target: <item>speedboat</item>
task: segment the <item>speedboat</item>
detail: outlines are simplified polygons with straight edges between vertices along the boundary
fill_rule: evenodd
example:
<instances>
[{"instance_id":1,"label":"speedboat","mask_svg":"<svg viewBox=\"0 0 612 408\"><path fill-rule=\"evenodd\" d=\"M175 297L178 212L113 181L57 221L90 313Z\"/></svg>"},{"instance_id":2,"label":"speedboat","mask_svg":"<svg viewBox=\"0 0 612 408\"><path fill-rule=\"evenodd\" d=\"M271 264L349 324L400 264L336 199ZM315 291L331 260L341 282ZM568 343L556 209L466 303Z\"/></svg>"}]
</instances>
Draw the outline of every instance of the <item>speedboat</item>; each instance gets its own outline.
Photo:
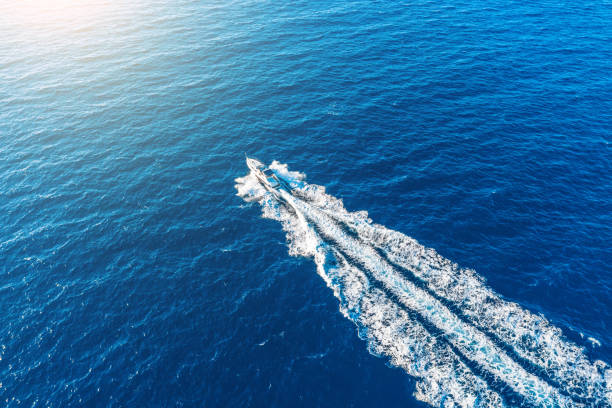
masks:
<instances>
[{"instance_id":1,"label":"speedboat","mask_svg":"<svg viewBox=\"0 0 612 408\"><path fill-rule=\"evenodd\" d=\"M305 219L295 206L292 184L281 176L273 169L268 166L266 166L260 161L253 158L249 158L245 153L246 163L249 168L263 187L277 199L282 202L287 204L289 208L293 211L302 222L306 223ZM253 199L259 201L263 198L259 197Z\"/></svg>"},{"instance_id":2,"label":"speedboat","mask_svg":"<svg viewBox=\"0 0 612 408\"><path fill-rule=\"evenodd\" d=\"M287 182L281 178L271 169L258 160L245 155L246 159L246 164L263 186L269 191L275 195L278 195L278 190L281 189L288 191L292 190Z\"/></svg>"}]
</instances>

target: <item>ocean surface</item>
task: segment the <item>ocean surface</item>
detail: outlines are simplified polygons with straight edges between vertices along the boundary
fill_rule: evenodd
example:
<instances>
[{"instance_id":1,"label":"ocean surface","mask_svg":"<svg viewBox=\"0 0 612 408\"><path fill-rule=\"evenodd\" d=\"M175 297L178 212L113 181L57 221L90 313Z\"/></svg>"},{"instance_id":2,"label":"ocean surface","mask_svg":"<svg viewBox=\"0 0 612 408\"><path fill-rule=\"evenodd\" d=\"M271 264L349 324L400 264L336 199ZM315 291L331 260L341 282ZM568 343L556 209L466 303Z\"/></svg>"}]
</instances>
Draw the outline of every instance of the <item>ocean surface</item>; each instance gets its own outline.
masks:
<instances>
[{"instance_id":1,"label":"ocean surface","mask_svg":"<svg viewBox=\"0 0 612 408\"><path fill-rule=\"evenodd\" d=\"M612 391L612 2L605 0L574 2L464 1L193 1L6 0L0 3L0 407L246 407L611 406ZM245 165L244 152L271 164L297 188L285 198L265 192Z\"/></svg>"}]
</instances>

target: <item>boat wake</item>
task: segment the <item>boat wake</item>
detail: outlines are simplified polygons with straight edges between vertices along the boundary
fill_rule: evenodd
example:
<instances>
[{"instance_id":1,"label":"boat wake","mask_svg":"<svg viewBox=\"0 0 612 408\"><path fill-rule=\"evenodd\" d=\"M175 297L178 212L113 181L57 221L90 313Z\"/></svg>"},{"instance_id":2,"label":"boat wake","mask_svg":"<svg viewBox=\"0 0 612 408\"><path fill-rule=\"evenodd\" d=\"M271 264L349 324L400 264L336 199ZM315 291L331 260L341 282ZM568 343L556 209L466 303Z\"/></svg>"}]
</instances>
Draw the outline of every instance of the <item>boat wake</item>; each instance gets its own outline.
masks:
<instances>
[{"instance_id":1,"label":"boat wake","mask_svg":"<svg viewBox=\"0 0 612 408\"><path fill-rule=\"evenodd\" d=\"M359 336L367 341L369 350L375 355L384 356L417 380L415 397L431 405L443 407L492 407L515 406L554 407L610 407L612 400L612 369L602 361L590 362L583 349L567 340L558 329L541 316L535 315L517 304L501 299L473 270L463 269L407 236L373 223L364 211L348 212L341 201L326 193L324 187L306 183L304 174L289 171L286 165L274 161L269 168L292 188L269 191L252 172L236 180L237 194L245 200L260 203L264 217L280 221L286 233L290 255L314 258L318 272L340 301L340 311L358 327Z\"/></svg>"}]
</instances>

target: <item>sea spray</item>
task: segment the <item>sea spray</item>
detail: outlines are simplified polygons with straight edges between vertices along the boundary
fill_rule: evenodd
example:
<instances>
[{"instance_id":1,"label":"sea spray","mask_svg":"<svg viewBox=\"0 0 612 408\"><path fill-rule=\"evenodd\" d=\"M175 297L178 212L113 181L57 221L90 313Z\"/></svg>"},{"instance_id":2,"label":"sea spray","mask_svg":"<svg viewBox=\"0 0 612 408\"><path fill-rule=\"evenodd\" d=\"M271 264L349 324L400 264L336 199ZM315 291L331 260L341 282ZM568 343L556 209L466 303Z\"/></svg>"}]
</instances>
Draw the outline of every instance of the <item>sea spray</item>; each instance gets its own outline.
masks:
<instances>
[{"instance_id":1,"label":"sea spray","mask_svg":"<svg viewBox=\"0 0 612 408\"><path fill-rule=\"evenodd\" d=\"M521 404L544 407L610 406L610 368L602 361L590 362L581 348L565 339L559 329L515 303L503 300L472 270L461 268L405 235L373 223L365 211L348 212L340 200L326 193L324 187L306 183L304 174L289 171L286 165L276 162L269 167L292 186L292 191L279 190L276 194L268 193L253 174L236 179L238 195L249 201L257 201L261 206L264 217L280 221L287 234L289 254L314 258L318 272L339 300L341 312L356 324L372 353L388 357L392 363L417 379L416 397L434 406L499 406Z\"/></svg>"}]
</instances>

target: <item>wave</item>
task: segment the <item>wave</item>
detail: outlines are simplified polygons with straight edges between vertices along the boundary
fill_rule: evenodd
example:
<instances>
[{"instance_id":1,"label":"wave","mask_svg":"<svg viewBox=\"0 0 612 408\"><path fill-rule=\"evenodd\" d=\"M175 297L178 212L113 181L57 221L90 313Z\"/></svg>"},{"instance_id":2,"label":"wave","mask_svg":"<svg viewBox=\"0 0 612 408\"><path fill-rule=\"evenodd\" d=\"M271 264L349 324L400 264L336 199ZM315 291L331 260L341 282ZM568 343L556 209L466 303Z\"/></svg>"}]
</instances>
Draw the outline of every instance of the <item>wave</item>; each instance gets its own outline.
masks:
<instances>
[{"instance_id":1,"label":"wave","mask_svg":"<svg viewBox=\"0 0 612 408\"><path fill-rule=\"evenodd\" d=\"M612 369L602 361L589 362L582 348L568 341L558 329L541 316L535 315L517 304L500 298L473 270L461 268L408 236L372 222L365 211L349 212L344 207L342 201L326 193L324 187L305 183L305 174L289 171L286 165L274 161L270 168L294 187L290 193L281 189L277 195L267 192L252 173L235 180L238 195L247 201L259 202L264 217L280 221L287 234L289 254L313 258L318 272L339 300L341 313L357 325L360 337L366 340L372 354L388 357L393 365L400 367L417 380L415 397L433 406L452 407L492 407L515 406L556 407L609 407L612 400Z\"/></svg>"}]
</instances>

